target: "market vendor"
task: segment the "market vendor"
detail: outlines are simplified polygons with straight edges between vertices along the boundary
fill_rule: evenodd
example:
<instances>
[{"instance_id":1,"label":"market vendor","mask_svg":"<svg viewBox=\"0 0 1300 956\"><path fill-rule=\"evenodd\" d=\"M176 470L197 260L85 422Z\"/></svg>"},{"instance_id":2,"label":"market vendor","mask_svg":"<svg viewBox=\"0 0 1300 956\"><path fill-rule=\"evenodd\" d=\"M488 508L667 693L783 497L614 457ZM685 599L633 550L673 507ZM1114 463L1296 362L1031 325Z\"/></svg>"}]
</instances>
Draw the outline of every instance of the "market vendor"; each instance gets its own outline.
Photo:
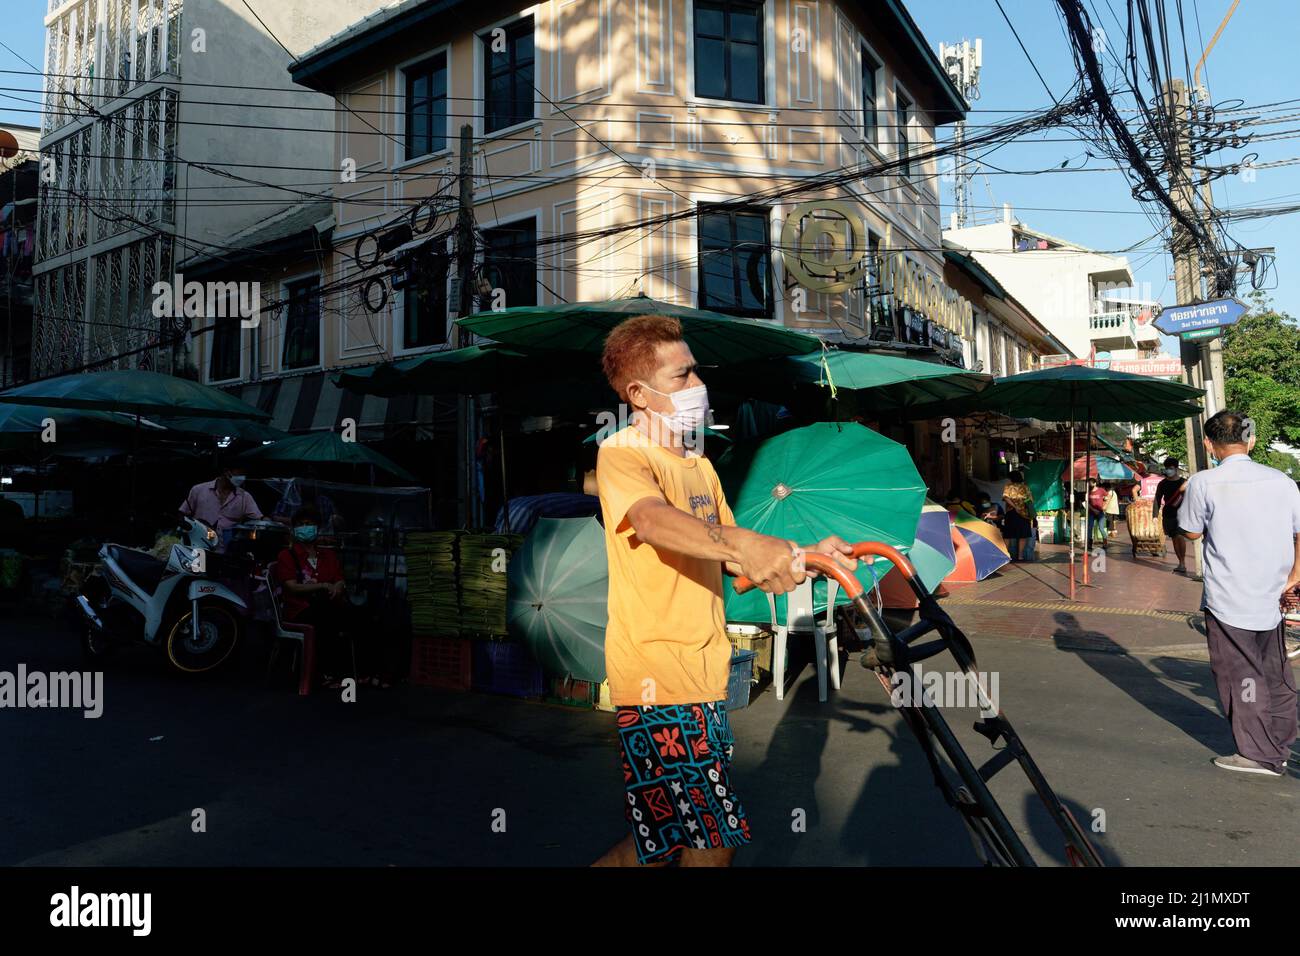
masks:
<instances>
[{"instance_id":1,"label":"market vendor","mask_svg":"<svg viewBox=\"0 0 1300 956\"><path fill-rule=\"evenodd\" d=\"M341 687L340 675L353 672L353 653L355 657L358 682L387 687L388 683L377 676L373 665L375 641L361 635L364 629L356 608L348 598L341 562L335 550L318 545L321 513L313 506L303 506L292 518L292 542L279 555L274 575L281 585L283 614L286 620L299 624L310 624L314 629L319 670L327 690Z\"/></svg>"},{"instance_id":2,"label":"market vendor","mask_svg":"<svg viewBox=\"0 0 1300 956\"><path fill-rule=\"evenodd\" d=\"M243 477L226 470L210 482L202 482L193 486L179 509L181 516L197 518L218 531L218 546L215 550L223 551L231 538L231 528L245 521L261 519L263 515L251 494L243 489Z\"/></svg>"},{"instance_id":3,"label":"market vendor","mask_svg":"<svg viewBox=\"0 0 1300 956\"><path fill-rule=\"evenodd\" d=\"M732 649L725 633L721 572L743 574L768 593L788 593L805 579L796 543L737 527L711 463L697 452L709 408L708 396L678 319L647 314L624 321L606 339L602 362L610 387L631 409L630 424L603 442L597 459L597 484L604 521L609 568L606 664L620 742L625 790L624 811L633 832L597 861L597 866L649 865L728 866L737 847L750 842L749 821L728 774L734 742L725 707ZM831 536L811 548L836 555L848 568L855 566L848 543Z\"/></svg>"}]
</instances>

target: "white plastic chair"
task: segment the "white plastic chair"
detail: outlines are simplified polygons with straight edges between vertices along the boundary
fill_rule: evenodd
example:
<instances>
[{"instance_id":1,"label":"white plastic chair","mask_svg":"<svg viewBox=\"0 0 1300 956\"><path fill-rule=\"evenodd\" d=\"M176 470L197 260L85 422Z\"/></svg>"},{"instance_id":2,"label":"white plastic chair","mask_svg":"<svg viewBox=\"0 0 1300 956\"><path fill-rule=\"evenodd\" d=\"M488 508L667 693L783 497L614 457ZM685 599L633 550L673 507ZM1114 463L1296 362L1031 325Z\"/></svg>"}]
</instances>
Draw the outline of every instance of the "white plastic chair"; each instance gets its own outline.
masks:
<instances>
[{"instance_id":1,"label":"white plastic chair","mask_svg":"<svg viewBox=\"0 0 1300 956\"><path fill-rule=\"evenodd\" d=\"M778 701L784 699L787 640L790 633L811 633L814 641L814 656L818 674L819 702L825 702L828 698L827 677L834 689L839 690L841 685L838 651L838 637L834 622L834 608L839 586L834 579L827 579L827 607L824 621L818 621L813 609L813 579L809 578L786 596L786 620L784 625L777 623L775 595L767 594L774 634L773 663L773 680Z\"/></svg>"}]
</instances>

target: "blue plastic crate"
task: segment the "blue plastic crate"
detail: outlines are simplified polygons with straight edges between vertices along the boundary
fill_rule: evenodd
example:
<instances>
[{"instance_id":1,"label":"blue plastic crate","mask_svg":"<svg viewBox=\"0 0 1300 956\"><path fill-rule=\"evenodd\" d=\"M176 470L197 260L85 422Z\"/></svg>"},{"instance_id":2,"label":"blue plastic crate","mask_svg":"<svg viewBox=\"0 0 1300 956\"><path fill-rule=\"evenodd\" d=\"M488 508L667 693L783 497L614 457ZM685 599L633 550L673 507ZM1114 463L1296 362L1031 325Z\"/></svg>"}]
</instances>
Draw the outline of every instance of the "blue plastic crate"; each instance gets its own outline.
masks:
<instances>
[{"instance_id":1,"label":"blue plastic crate","mask_svg":"<svg viewBox=\"0 0 1300 956\"><path fill-rule=\"evenodd\" d=\"M751 689L754 681L754 662L757 655L754 651L735 651L731 659L726 705L728 710L740 709L749 706Z\"/></svg>"},{"instance_id":2,"label":"blue plastic crate","mask_svg":"<svg viewBox=\"0 0 1300 956\"><path fill-rule=\"evenodd\" d=\"M544 680L541 666L531 656L523 644L507 641L474 641L472 649L472 685L473 690L519 697L541 697L544 693Z\"/></svg>"}]
</instances>

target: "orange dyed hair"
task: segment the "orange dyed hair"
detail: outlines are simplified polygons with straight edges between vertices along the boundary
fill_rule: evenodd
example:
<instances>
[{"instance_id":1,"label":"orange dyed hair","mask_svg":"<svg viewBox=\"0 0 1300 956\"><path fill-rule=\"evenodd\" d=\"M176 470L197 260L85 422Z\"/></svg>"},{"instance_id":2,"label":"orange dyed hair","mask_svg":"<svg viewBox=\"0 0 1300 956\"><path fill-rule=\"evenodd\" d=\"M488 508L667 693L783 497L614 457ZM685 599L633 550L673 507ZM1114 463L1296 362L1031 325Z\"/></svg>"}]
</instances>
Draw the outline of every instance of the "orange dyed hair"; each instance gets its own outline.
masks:
<instances>
[{"instance_id":1,"label":"orange dyed hair","mask_svg":"<svg viewBox=\"0 0 1300 956\"><path fill-rule=\"evenodd\" d=\"M612 330L606 338L602 358L603 371L611 387L622 401L627 401L626 389L633 380L649 378L657 368L656 351L659 344L677 342L683 339L682 325L678 319L662 315L642 315L625 320Z\"/></svg>"}]
</instances>

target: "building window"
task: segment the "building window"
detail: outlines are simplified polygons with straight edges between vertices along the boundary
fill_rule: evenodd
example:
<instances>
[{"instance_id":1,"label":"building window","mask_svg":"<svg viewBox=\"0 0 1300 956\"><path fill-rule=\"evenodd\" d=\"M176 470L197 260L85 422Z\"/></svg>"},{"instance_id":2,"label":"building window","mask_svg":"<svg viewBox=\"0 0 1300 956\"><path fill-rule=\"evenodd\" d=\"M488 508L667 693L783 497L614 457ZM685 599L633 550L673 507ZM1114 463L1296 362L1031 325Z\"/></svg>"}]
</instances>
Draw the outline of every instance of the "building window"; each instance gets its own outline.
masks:
<instances>
[{"instance_id":1,"label":"building window","mask_svg":"<svg viewBox=\"0 0 1300 956\"><path fill-rule=\"evenodd\" d=\"M444 253L416 259L413 280L404 288L402 349L413 349L443 344L447 341L447 305L446 288L450 260Z\"/></svg>"},{"instance_id":2,"label":"building window","mask_svg":"<svg viewBox=\"0 0 1300 956\"><path fill-rule=\"evenodd\" d=\"M447 83L447 59L444 51L405 70L405 158L409 160L439 151L446 147Z\"/></svg>"},{"instance_id":3,"label":"building window","mask_svg":"<svg viewBox=\"0 0 1300 956\"><path fill-rule=\"evenodd\" d=\"M484 52L484 133L488 134L530 120L534 118L534 35L533 18L529 15L506 26L480 35Z\"/></svg>"},{"instance_id":4,"label":"building window","mask_svg":"<svg viewBox=\"0 0 1300 956\"><path fill-rule=\"evenodd\" d=\"M901 162L899 170L902 175L910 178L912 174L912 169L909 157L910 153L909 130L913 107L913 103L900 90L897 91L896 120L898 151L898 157Z\"/></svg>"},{"instance_id":5,"label":"building window","mask_svg":"<svg viewBox=\"0 0 1300 956\"><path fill-rule=\"evenodd\" d=\"M771 319L774 313L770 263L769 219L767 209L705 209L699 213L699 307L736 316Z\"/></svg>"},{"instance_id":6,"label":"building window","mask_svg":"<svg viewBox=\"0 0 1300 956\"><path fill-rule=\"evenodd\" d=\"M315 367L320 365L320 301L319 276L288 283L285 287L287 306L282 366L285 370Z\"/></svg>"},{"instance_id":7,"label":"building window","mask_svg":"<svg viewBox=\"0 0 1300 956\"><path fill-rule=\"evenodd\" d=\"M537 305L536 224L532 218L507 225L482 230L485 249L483 263L483 275L493 290L483 297L479 308L530 306ZM504 292L503 300L497 293L498 288Z\"/></svg>"},{"instance_id":8,"label":"building window","mask_svg":"<svg viewBox=\"0 0 1300 956\"><path fill-rule=\"evenodd\" d=\"M755 0L697 0L694 9L695 90L696 96L752 103L764 103L765 73L763 38L763 3Z\"/></svg>"},{"instance_id":9,"label":"building window","mask_svg":"<svg viewBox=\"0 0 1300 956\"><path fill-rule=\"evenodd\" d=\"M218 318L214 323L211 342L211 351L209 365L209 381L220 382L239 378L241 372L240 337L241 327L240 320L237 316L228 318Z\"/></svg>"},{"instance_id":10,"label":"building window","mask_svg":"<svg viewBox=\"0 0 1300 956\"><path fill-rule=\"evenodd\" d=\"M874 145L878 145L877 83L878 75L881 65L864 46L861 51L863 132L866 141Z\"/></svg>"}]
</instances>

